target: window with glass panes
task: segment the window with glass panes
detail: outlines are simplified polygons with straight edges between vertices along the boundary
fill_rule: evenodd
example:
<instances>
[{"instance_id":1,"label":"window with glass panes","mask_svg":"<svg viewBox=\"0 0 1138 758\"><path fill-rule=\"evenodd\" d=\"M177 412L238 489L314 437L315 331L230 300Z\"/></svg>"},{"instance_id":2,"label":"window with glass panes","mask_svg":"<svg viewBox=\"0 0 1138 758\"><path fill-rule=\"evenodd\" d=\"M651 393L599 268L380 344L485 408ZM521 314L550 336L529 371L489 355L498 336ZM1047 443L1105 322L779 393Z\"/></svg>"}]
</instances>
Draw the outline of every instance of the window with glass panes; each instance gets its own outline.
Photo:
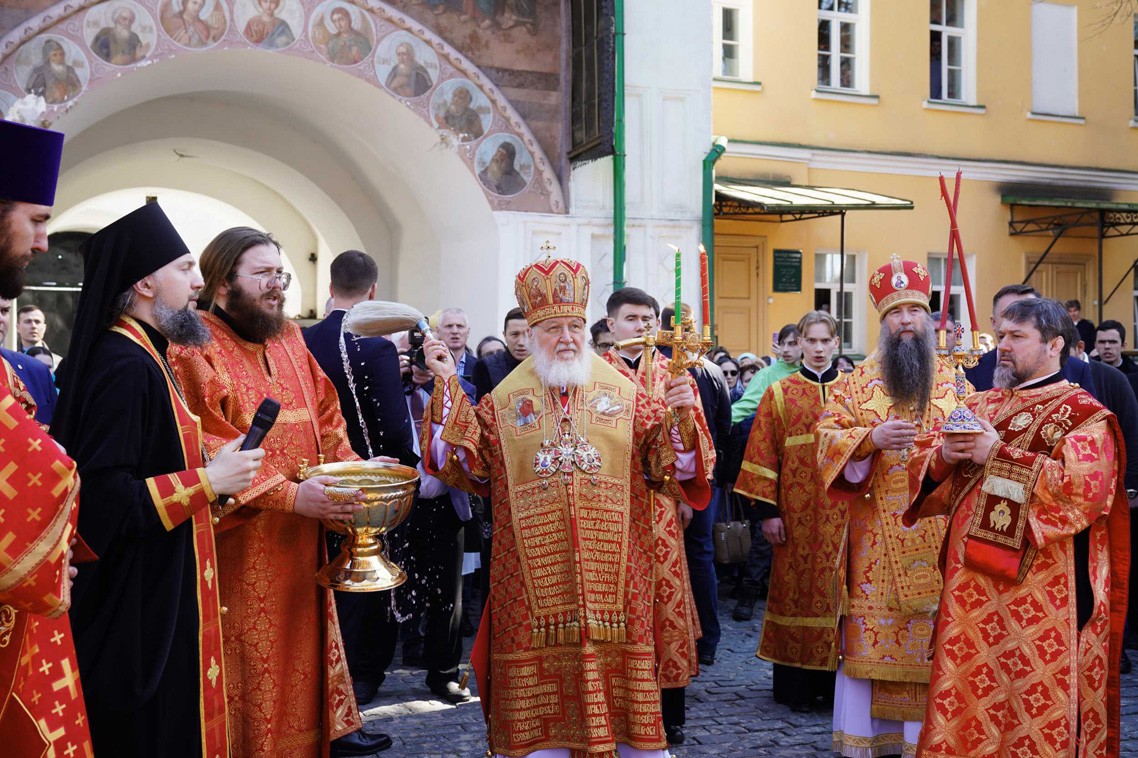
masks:
<instances>
[{"instance_id":1,"label":"window with glass panes","mask_svg":"<svg viewBox=\"0 0 1138 758\"><path fill-rule=\"evenodd\" d=\"M962 101L966 99L964 70L966 35L965 6L967 0L930 0L930 100Z\"/></svg>"},{"instance_id":2,"label":"window with glass panes","mask_svg":"<svg viewBox=\"0 0 1138 758\"><path fill-rule=\"evenodd\" d=\"M817 84L821 87L840 89L858 89L859 26L862 22L861 14L866 10L867 0L818 0L817 64L818 68Z\"/></svg>"},{"instance_id":3,"label":"window with glass panes","mask_svg":"<svg viewBox=\"0 0 1138 758\"><path fill-rule=\"evenodd\" d=\"M947 258L945 254L930 253L927 258L927 267L929 271L931 284L930 293L930 310L935 311L942 310L946 297L945 279ZM947 288L947 301L950 314L955 321L963 325L966 333L973 327L968 321L965 304L962 273L959 264L959 259L954 260L951 286ZM969 261L970 271L974 270L971 260L972 256L965 256ZM967 335L964 342L967 343Z\"/></svg>"},{"instance_id":4,"label":"window with glass panes","mask_svg":"<svg viewBox=\"0 0 1138 758\"><path fill-rule=\"evenodd\" d=\"M849 253L845 254L844 289L839 286L841 274L841 255L837 252L816 252L815 257L815 282L814 309L827 311L838 321L843 350L854 350L855 301L854 292L862 292L857 281L857 253ZM839 299L842 306L839 313Z\"/></svg>"},{"instance_id":5,"label":"window with glass panes","mask_svg":"<svg viewBox=\"0 0 1138 758\"><path fill-rule=\"evenodd\" d=\"M571 38L571 118L571 157L594 147L600 142L602 135L602 109L599 102L603 69L599 59L603 48L599 38L609 30L600 17L601 3L597 0L572 0L570 8Z\"/></svg>"},{"instance_id":6,"label":"window with glass panes","mask_svg":"<svg viewBox=\"0 0 1138 758\"><path fill-rule=\"evenodd\" d=\"M712 0L713 50L712 74L715 79L731 79L749 82L753 77L753 0Z\"/></svg>"}]
</instances>

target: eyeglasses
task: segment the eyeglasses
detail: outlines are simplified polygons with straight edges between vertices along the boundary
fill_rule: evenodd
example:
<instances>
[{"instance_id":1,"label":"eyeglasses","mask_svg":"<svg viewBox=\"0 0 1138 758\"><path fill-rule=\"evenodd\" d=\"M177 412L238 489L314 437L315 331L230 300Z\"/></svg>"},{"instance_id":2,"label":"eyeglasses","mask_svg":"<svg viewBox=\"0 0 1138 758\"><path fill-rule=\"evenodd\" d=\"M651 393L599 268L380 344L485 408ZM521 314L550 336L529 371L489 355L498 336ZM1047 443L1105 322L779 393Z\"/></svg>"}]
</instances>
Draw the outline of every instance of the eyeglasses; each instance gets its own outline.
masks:
<instances>
[{"instance_id":1,"label":"eyeglasses","mask_svg":"<svg viewBox=\"0 0 1138 758\"><path fill-rule=\"evenodd\" d=\"M249 275L237 273L236 276L258 280L259 284L259 288L263 291L268 291L275 284L279 284L281 290L286 292L292 280L292 274L285 272L261 272L263 273Z\"/></svg>"}]
</instances>

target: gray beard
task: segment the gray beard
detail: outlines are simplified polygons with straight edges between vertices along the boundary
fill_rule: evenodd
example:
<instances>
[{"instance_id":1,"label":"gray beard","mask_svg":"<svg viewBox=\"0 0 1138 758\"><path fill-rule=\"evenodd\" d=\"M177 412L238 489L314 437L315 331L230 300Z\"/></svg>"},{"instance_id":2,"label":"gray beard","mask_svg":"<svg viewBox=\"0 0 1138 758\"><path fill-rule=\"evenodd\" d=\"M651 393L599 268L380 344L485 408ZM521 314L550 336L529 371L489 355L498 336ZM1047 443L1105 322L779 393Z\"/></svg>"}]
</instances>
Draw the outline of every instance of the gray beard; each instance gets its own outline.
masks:
<instances>
[{"instance_id":1,"label":"gray beard","mask_svg":"<svg viewBox=\"0 0 1138 758\"><path fill-rule=\"evenodd\" d=\"M68 72L68 64L57 64L53 63L49 63L51 70L54 76L60 79L66 79Z\"/></svg>"},{"instance_id":2,"label":"gray beard","mask_svg":"<svg viewBox=\"0 0 1138 758\"><path fill-rule=\"evenodd\" d=\"M919 417L923 415L929 404L935 377L937 359L933 331L927 328L922 334L916 334L911 340L892 335L883 324L879 339L879 351L882 375L886 390L895 403L909 404L913 405Z\"/></svg>"},{"instance_id":3,"label":"gray beard","mask_svg":"<svg viewBox=\"0 0 1138 758\"><path fill-rule=\"evenodd\" d=\"M154 310L155 319L159 332L172 344L191 346L200 346L210 341L210 333L195 309L191 308L175 309L168 306L160 300L156 300Z\"/></svg>"},{"instance_id":4,"label":"gray beard","mask_svg":"<svg viewBox=\"0 0 1138 758\"><path fill-rule=\"evenodd\" d=\"M593 355L591 351L582 349L573 361L563 361L540 350L533 352L534 368L538 376L546 386L555 387L566 387L581 386L587 383L591 377L592 361Z\"/></svg>"},{"instance_id":5,"label":"gray beard","mask_svg":"<svg viewBox=\"0 0 1138 758\"><path fill-rule=\"evenodd\" d=\"M123 44L128 41L132 32L130 28L124 28L116 24L113 28L112 32L115 39Z\"/></svg>"}]
</instances>

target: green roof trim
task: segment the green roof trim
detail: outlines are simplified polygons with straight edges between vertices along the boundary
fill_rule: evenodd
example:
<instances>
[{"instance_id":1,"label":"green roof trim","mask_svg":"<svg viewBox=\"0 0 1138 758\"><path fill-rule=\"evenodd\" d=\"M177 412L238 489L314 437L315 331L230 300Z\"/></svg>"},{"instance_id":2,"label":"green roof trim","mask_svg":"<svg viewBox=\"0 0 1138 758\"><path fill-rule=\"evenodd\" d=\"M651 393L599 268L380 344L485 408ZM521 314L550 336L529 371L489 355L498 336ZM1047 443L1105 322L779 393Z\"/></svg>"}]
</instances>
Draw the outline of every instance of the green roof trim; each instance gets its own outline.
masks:
<instances>
[{"instance_id":1,"label":"green roof trim","mask_svg":"<svg viewBox=\"0 0 1138 758\"><path fill-rule=\"evenodd\" d=\"M773 183L723 177L715 180L716 216L750 215L817 214L830 215L845 211L868 210L913 210L913 201L854 189Z\"/></svg>"},{"instance_id":2,"label":"green roof trim","mask_svg":"<svg viewBox=\"0 0 1138 758\"><path fill-rule=\"evenodd\" d=\"M1001 195L1001 204L1035 207L1067 208L1083 210L1097 210L1138 213L1138 203L1119 202L1100 200L1073 198L1028 197L1012 195Z\"/></svg>"}]
</instances>

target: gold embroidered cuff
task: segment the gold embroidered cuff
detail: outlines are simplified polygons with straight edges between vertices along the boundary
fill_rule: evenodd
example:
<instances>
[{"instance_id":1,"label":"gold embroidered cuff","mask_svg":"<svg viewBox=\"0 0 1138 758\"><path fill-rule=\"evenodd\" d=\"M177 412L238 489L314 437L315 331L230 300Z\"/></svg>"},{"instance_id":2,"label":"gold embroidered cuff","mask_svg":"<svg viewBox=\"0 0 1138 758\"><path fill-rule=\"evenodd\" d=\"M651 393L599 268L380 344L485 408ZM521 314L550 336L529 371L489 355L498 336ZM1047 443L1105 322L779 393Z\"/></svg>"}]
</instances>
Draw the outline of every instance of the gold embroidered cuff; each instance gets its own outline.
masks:
<instances>
[{"instance_id":1,"label":"gold embroidered cuff","mask_svg":"<svg viewBox=\"0 0 1138 758\"><path fill-rule=\"evenodd\" d=\"M682 449L685 452L695 449L698 439L698 434L694 416L694 412L690 411L683 417L677 418L675 413L670 411L675 426L679 432Z\"/></svg>"}]
</instances>

